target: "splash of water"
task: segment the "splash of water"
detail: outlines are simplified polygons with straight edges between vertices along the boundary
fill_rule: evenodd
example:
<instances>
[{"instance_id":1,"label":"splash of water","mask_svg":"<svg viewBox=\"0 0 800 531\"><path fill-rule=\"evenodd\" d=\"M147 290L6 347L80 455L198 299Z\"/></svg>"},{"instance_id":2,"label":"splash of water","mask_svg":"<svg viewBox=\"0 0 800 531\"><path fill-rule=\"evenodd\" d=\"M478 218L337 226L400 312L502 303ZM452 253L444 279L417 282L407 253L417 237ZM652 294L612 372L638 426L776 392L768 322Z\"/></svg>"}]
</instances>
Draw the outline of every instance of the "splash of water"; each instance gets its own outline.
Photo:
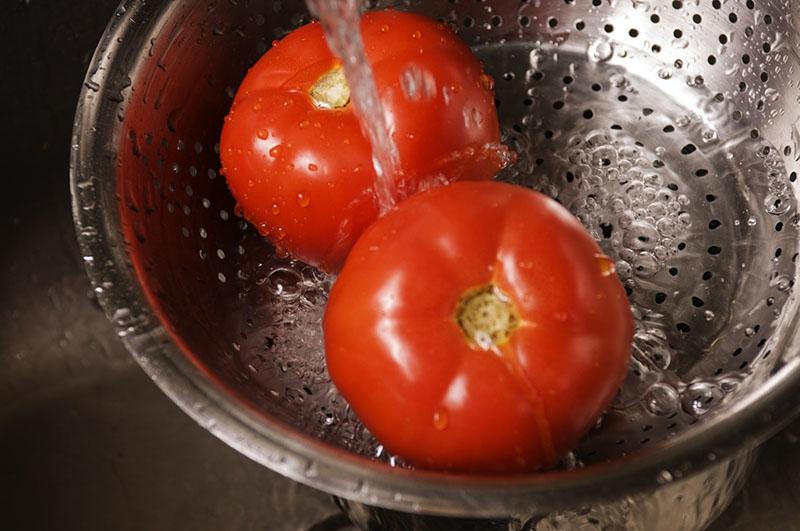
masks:
<instances>
[{"instance_id":1,"label":"splash of water","mask_svg":"<svg viewBox=\"0 0 800 531\"><path fill-rule=\"evenodd\" d=\"M379 208L382 213L394 207L397 201L396 184L400 176L398 148L391 137L389 125L365 51L360 30L360 21L363 0L306 0L308 7L318 18L323 28L329 45L334 54L340 58L344 72L350 86L352 95L351 100L359 117L364 132L371 143L373 154L373 164L377 176L375 187Z\"/></svg>"}]
</instances>

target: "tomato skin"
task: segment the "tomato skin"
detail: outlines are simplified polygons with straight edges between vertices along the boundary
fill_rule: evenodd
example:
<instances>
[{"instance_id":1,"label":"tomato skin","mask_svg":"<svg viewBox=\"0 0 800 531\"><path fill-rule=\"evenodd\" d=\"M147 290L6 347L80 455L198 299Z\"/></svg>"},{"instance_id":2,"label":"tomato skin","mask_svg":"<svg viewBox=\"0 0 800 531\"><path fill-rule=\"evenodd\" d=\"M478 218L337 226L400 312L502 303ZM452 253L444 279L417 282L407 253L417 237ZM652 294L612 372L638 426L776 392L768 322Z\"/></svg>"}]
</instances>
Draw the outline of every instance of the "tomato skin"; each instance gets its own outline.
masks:
<instances>
[{"instance_id":1,"label":"tomato skin","mask_svg":"<svg viewBox=\"0 0 800 531\"><path fill-rule=\"evenodd\" d=\"M374 189L375 175L370 147L351 103L341 109L321 109L312 100L309 93L316 82L338 64L328 48L320 24L312 23L294 31L269 50L249 72L238 91L222 132L221 155L226 180L245 217L265 236L297 258L328 271L337 271L358 236L378 215ZM363 41L390 127L390 134L398 148L401 178L398 187L409 195L433 178L446 181L461 179L491 179L507 162L501 153L481 148L501 140L490 80L470 50L442 25L415 14L381 10L362 16ZM433 91L409 98L403 88L403 78L411 67L422 76L425 85Z\"/></svg>"},{"instance_id":2,"label":"tomato skin","mask_svg":"<svg viewBox=\"0 0 800 531\"><path fill-rule=\"evenodd\" d=\"M538 193L510 185L491 182L463 182L414 196L367 229L351 252L331 292L324 323L327 362L332 379L362 421L387 448L416 466L458 472L525 472L551 466L585 434L611 402L626 376L632 337L632 317L625 293L609 261L576 219L555 202ZM491 283L508 296L523 322L495 352L470 345L453 315L464 292Z\"/></svg>"}]
</instances>

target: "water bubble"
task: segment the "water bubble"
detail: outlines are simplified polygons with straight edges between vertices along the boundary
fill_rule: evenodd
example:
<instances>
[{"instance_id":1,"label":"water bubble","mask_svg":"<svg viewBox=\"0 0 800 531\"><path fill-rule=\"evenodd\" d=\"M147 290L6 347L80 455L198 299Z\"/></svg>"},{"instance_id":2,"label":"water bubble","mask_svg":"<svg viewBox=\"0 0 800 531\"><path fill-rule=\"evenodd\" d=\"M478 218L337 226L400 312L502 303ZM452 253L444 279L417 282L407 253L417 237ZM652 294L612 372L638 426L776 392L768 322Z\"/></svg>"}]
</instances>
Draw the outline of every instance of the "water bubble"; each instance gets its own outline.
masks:
<instances>
[{"instance_id":1,"label":"water bubble","mask_svg":"<svg viewBox=\"0 0 800 531\"><path fill-rule=\"evenodd\" d=\"M701 381L690 384L683 392L682 405L685 412L694 415L702 415L706 413L717 403L721 400L723 394L718 386L714 382Z\"/></svg>"},{"instance_id":2,"label":"water bubble","mask_svg":"<svg viewBox=\"0 0 800 531\"><path fill-rule=\"evenodd\" d=\"M628 85L628 81L626 77L620 73L614 73L609 77L609 81L613 87L618 88L623 88Z\"/></svg>"},{"instance_id":3,"label":"water bubble","mask_svg":"<svg viewBox=\"0 0 800 531\"><path fill-rule=\"evenodd\" d=\"M267 289L273 294L285 300L293 300L299 297L301 293L301 285L302 277L295 270L284 267L279 267L272 270L267 276Z\"/></svg>"},{"instance_id":4,"label":"water bubble","mask_svg":"<svg viewBox=\"0 0 800 531\"><path fill-rule=\"evenodd\" d=\"M678 409L679 401L679 396L677 391L671 386L665 383L656 383L649 388L644 396L645 406L650 413L659 416L665 416L670 415Z\"/></svg>"},{"instance_id":5,"label":"water bubble","mask_svg":"<svg viewBox=\"0 0 800 531\"><path fill-rule=\"evenodd\" d=\"M659 235L656 229L651 225L643 221L634 221L627 230L623 238L623 244L629 249L641 251L652 251L659 242Z\"/></svg>"},{"instance_id":6,"label":"water bubble","mask_svg":"<svg viewBox=\"0 0 800 531\"><path fill-rule=\"evenodd\" d=\"M766 195L764 202L767 213L774 215L783 215L791 209L791 203L788 197L787 197L782 194L773 194Z\"/></svg>"},{"instance_id":7,"label":"water bubble","mask_svg":"<svg viewBox=\"0 0 800 531\"><path fill-rule=\"evenodd\" d=\"M705 129L701 132L701 138L704 143L708 144L716 142L718 139L718 132L714 129L709 128Z\"/></svg>"},{"instance_id":8,"label":"water bubble","mask_svg":"<svg viewBox=\"0 0 800 531\"><path fill-rule=\"evenodd\" d=\"M715 317L715 315L713 311L707 310L705 311L704 312L704 319L708 322L712 321Z\"/></svg>"},{"instance_id":9,"label":"water bubble","mask_svg":"<svg viewBox=\"0 0 800 531\"><path fill-rule=\"evenodd\" d=\"M787 292L791 289L792 285L791 279L787 275L782 275L777 277L770 282L770 286L776 287L778 291L783 292Z\"/></svg>"},{"instance_id":10,"label":"water bubble","mask_svg":"<svg viewBox=\"0 0 800 531\"><path fill-rule=\"evenodd\" d=\"M633 269L638 277L645 278L649 278L655 275L660 269L660 264L652 254L648 253L640 253L635 259L633 263Z\"/></svg>"},{"instance_id":11,"label":"water bubble","mask_svg":"<svg viewBox=\"0 0 800 531\"><path fill-rule=\"evenodd\" d=\"M767 88L764 93L765 98L769 100L770 102L774 102L778 100L780 97L780 92L777 90L773 88Z\"/></svg>"},{"instance_id":12,"label":"water bubble","mask_svg":"<svg viewBox=\"0 0 800 531\"><path fill-rule=\"evenodd\" d=\"M667 470L662 470L659 474L657 478L657 482L662 485L668 483L672 482L674 479L674 475Z\"/></svg>"},{"instance_id":13,"label":"water bubble","mask_svg":"<svg viewBox=\"0 0 800 531\"><path fill-rule=\"evenodd\" d=\"M613 46L607 39L598 39L590 44L587 50L587 54L589 59L594 62L604 62L609 60L613 56L614 50Z\"/></svg>"},{"instance_id":14,"label":"water bubble","mask_svg":"<svg viewBox=\"0 0 800 531\"><path fill-rule=\"evenodd\" d=\"M658 74L659 78L666 80L671 78L673 74L672 70L666 68L662 68L658 70Z\"/></svg>"}]
</instances>

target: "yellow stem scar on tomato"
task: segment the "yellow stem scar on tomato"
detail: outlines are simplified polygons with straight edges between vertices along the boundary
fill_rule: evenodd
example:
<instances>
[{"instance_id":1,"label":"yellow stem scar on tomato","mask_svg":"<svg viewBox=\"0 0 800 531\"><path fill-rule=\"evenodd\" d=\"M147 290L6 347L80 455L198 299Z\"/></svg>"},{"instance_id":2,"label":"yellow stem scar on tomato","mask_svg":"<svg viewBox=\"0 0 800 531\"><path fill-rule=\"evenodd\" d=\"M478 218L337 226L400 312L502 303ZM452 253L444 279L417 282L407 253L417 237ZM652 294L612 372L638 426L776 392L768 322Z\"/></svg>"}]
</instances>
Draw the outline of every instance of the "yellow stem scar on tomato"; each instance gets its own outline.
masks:
<instances>
[{"instance_id":1,"label":"yellow stem scar on tomato","mask_svg":"<svg viewBox=\"0 0 800 531\"><path fill-rule=\"evenodd\" d=\"M350 101L350 88L342 68L339 64L319 78L310 90L309 94L317 107L324 109L339 109L347 106Z\"/></svg>"},{"instance_id":2,"label":"yellow stem scar on tomato","mask_svg":"<svg viewBox=\"0 0 800 531\"><path fill-rule=\"evenodd\" d=\"M455 317L456 322L470 344L484 350L489 350L503 345L508 342L512 334L520 325L520 319L516 309L510 298L496 286L492 284L479 287L469 290L463 295L456 306Z\"/></svg>"}]
</instances>

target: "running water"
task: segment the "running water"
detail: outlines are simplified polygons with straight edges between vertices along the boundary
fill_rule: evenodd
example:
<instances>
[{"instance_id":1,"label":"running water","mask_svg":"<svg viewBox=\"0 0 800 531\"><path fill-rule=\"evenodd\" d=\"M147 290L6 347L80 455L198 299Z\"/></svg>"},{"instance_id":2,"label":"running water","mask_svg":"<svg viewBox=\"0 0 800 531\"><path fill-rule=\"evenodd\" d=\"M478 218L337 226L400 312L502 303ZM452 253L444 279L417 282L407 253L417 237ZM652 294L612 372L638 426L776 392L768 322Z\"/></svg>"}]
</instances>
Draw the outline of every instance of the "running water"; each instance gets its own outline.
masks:
<instances>
[{"instance_id":1,"label":"running water","mask_svg":"<svg viewBox=\"0 0 800 531\"><path fill-rule=\"evenodd\" d=\"M398 149L390 135L388 122L365 52L360 30L360 21L362 0L307 0L308 7L318 18L325 32L329 45L334 53L341 59L344 72L351 89L351 100L360 118L361 125L372 146L373 156L373 164L377 176L375 187L380 211L384 213L396 205L397 194L396 186L400 176Z\"/></svg>"}]
</instances>

